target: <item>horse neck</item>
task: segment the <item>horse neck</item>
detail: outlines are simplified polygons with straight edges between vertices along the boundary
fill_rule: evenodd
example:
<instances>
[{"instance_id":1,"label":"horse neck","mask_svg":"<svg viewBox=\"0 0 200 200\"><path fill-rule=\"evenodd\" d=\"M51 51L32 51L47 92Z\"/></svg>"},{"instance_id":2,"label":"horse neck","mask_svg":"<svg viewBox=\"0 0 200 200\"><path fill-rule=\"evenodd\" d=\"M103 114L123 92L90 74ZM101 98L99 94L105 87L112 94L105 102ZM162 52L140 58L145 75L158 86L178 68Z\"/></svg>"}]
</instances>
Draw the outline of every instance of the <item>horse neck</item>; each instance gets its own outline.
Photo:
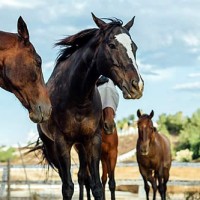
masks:
<instances>
[{"instance_id":1,"label":"horse neck","mask_svg":"<svg viewBox=\"0 0 200 200\"><path fill-rule=\"evenodd\" d=\"M88 48L86 49L78 50L71 55L67 60L60 63L56 66L55 71L50 79L50 82L52 77L53 79L57 77L57 82L59 78L65 81L65 84L62 84L62 87L60 91L63 94L69 95L71 100L72 98L74 101L75 102L82 103L87 100L90 99L91 95L93 95L95 89L95 85L96 81L100 75L96 69L96 65L94 61L94 52ZM62 69L62 73L60 72Z\"/></svg>"}]
</instances>

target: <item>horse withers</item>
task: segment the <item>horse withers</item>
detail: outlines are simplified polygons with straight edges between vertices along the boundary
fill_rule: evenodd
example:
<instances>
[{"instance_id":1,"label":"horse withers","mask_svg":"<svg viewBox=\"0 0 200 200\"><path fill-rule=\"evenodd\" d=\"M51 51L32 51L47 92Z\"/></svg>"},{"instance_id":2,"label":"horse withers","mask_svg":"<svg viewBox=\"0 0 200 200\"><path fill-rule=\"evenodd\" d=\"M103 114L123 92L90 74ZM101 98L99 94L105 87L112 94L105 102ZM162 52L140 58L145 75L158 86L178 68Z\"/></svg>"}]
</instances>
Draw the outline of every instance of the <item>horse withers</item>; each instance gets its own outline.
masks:
<instances>
[{"instance_id":1,"label":"horse withers","mask_svg":"<svg viewBox=\"0 0 200 200\"><path fill-rule=\"evenodd\" d=\"M44 81L41 66L42 61L40 57L35 50L29 39L29 34L27 26L22 17L19 17L18 22L17 29L18 27L18 33L12 33L0 31L0 87L14 94L19 100L22 104L29 112L29 116L32 121L36 123L43 122L50 118L51 110L51 105L47 90Z\"/></svg>"},{"instance_id":2,"label":"horse withers","mask_svg":"<svg viewBox=\"0 0 200 200\"><path fill-rule=\"evenodd\" d=\"M48 121L38 125L39 134L44 146L43 149L49 163L57 167L62 181L62 194L64 200L72 199L74 190L74 186L71 175L71 157L70 152L73 145L76 144L78 149L79 154L80 166L79 171L80 199L83 199L83 190L86 172L89 174L89 184L95 200L101 200L103 197L103 189L99 172L99 165L101 154L101 143L102 139L101 134L103 126L102 121L102 108L100 96L96 86L96 82L100 75L108 76L123 92L124 98L137 99L141 97L143 92L143 81L139 73L135 58L137 47L131 38L129 31L133 24L134 18L128 22L124 27L121 20L114 19L107 23L92 14L94 21L98 27L84 30L78 33L61 40L57 45L64 47L61 51L54 69L50 78L47 83L48 90L52 105L52 113Z\"/></svg>"},{"instance_id":3,"label":"horse withers","mask_svg":"<svg viewBox=\"0 0 200 200\"><path fill-rule=\"evenodd\" d=\"M138 134L139 134L137 142L137 161L139 166L139 170L141 174L144 181L144 186L146 193L146 199L149 200L149 193L150 187L148 184L148 180L151 184L153 189L153 200L156 200L156 196L157 186L162 200L166 200L166 196L167 184L169 177L169 172L171 165L171 160L170 143L168 139L165 135L160 134L153 125L152 119L154 115L153 109L150 114L151 115L145 114L141 114L140 110L137 111L138 121Z\"/></svg>"}]
</instances>

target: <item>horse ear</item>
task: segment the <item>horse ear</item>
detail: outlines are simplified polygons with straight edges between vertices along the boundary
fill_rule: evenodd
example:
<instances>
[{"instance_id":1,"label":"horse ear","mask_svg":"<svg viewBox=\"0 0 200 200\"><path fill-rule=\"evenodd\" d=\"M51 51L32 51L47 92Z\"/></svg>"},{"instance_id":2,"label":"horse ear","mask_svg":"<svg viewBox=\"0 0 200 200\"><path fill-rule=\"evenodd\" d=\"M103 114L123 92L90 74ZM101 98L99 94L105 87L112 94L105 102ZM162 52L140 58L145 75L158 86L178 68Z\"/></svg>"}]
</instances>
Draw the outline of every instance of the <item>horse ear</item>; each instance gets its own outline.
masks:
<instances>
[{"instance_id":1,"label":"horse ear","mask_svg":"<svg viewBox=\"0 0 200 200\"><path fill-rule=\"evenodd\" d=\"M150 118L153 118L154 114L154 113L153 109L150 114Z\"/></svg>"},{"instance_id":2,"label":"horse ear","mask_svg":"<svg viewBox=\"0 0 200 200\"><path fill-rule=\"evenodd\" d=\"M138 108L137 113L138 118L142 117L141 116L141 113L139 109Z\"/></svg>"},{"instance_id":3,"label":"horse ear","mask_svg":"<svg viewBox=\"0 0 200 200\"><path fill-rule=\"evenodd\" d=\"M103 29L103 28L106 24L104 21L98 18L92 13L91 13L94 21L99 28L102 29Z\"/></svg>"},{"instance_id":4,"label":"horse ear","mask_svg":"<svg viewBox=\"0 0 200 200\"><path fill-rule=\"evenodd\" d=\"M134 22L135 16L123 27L125 28L129 31L132 26L133 26Z\"/></svg>"},{"instance_id":5,"label":"horse ear","mask_svg":"<svg viewBox=\"0 0 200 200\"><path fill-rule=\"evenodd\" d=\"M29 34L26 23L24 21L22 17L20 16L18 20L18 25L17 23L18 29L18 33L21 38L26 42L30 41L29 40Z\"/></svg>"}]
</instances>

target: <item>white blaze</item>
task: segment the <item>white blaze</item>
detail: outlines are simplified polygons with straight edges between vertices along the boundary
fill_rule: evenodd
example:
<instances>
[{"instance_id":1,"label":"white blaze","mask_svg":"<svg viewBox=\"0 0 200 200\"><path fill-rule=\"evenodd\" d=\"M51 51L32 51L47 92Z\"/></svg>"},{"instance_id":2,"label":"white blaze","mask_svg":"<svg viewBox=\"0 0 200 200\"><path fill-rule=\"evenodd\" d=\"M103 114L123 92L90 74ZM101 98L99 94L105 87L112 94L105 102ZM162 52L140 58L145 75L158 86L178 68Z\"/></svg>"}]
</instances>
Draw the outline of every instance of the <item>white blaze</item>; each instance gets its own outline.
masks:
<instances>
[{"instance_id":1,"label":"white blaze","mask_svg":"<svg viewBox=\"0 0 200 200\"><path fill-rule=\"evenodd\" d=\"M134 66L138 75L139 79L139 89L142 90L143 86L143 82L139 73L137 64L133 53L132 50L131 44L132 44L131 38L126 34L125 33L121 33L117 35L115 35L116 40L121 44L122 44L127 51L128 57L131 59Z\"/></svg>"}]
</instances>

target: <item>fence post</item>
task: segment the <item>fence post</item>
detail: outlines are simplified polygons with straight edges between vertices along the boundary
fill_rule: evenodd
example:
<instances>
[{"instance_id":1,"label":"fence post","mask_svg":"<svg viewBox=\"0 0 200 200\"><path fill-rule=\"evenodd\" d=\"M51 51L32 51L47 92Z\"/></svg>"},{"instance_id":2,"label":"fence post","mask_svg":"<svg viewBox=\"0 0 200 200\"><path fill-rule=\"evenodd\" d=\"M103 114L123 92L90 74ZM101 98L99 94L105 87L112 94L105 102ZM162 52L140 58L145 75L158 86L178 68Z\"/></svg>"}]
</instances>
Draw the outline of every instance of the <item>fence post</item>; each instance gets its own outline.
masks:
<instances>
[{"instance_id":1,"label":"fence post","mask_svg":"<svg viewBox=\"0 0 200 200\"><path fill-rule=\"evenodd\" d=\"M8 159L7 164L7 200L8 200L12 199L10 197L10 159Z\"/></svg>"}]
</instances>

